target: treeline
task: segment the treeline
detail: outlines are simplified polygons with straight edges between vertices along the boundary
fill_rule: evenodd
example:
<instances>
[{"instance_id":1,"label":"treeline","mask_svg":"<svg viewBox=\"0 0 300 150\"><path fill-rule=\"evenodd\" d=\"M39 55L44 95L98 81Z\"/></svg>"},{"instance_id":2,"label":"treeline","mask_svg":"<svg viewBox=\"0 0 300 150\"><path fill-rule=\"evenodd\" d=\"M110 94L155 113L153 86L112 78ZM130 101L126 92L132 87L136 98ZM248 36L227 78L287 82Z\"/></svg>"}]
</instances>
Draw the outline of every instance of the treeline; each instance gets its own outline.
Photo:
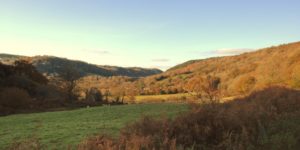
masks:
<instances>
[{"instance_id":1,"label":"treeline","mask_svg":"<svg viewBox=\"0 0 300 150\"><path fill-rule=\"evenodd\" d=\"M64 68L64 72L58 77L53 78L49 77L48 78L36 70L34 66L28 62L23 60L20 60L11 65L0 64L0 115L6 115L16 113L20 113L42 111L55 109L60 108L70 108L74 107L87 106L107 104L121 104L123 103L114 101L110 102L105 100L101 92L94 88L89 88L85 90L85 94L83 99L79 99L80 95L76 88L79 77L80 79L80 74L74 69L70 67Z\"/></svg>"},{"instance_id":2,"label":"treeline","mask_svg":"<svg viewBox=\"0 0 300 150\"><path fill-rule=\"evenodd\" d=\"M3 115L19 112L22 112L26 110L30 110L39 108L39 105L43 105L40 103L46 101L50 101L50 98L56 98L49 95L54 92L54 95L58 95L59 91L54 89L56 88L51 88L48 84L48 79L41 74L30 64L24 61L16 61L13 66L1 64L0 65L0 114Z\"/></svg>"},{"instance_id":3,"label":"treeline","mask_svg":"<svg viewBox=\"0 0 300 150\"><path fill-rule=\"evenodd\" d=\"M150 85L147 79L149 78L134 78L123 76L101 77L103 76L86 76L88 77L81 78L78 83L78 90L82 92L91 87L97 88L99 90L104 94L115 99L119 98L121 99L134 100L135 95L152 95L171 94L184 93L189 92L185 89L183 84L179 83L174 83L172 84L177 85L171 87L166 84L158 84L154 83L157 81L151 81Z\"/></svg>"}]
</instances>

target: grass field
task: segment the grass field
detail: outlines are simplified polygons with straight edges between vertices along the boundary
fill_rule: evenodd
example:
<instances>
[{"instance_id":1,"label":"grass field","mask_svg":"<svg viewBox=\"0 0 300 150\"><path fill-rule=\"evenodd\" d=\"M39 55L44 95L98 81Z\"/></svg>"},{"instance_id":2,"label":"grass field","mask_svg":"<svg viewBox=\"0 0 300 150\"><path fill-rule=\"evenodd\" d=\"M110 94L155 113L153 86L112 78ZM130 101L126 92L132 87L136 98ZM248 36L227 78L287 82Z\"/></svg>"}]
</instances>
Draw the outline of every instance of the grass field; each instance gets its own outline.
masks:
<instances>
[{"instance_id":1,"label":"grass field","mask_svg":"<svg viewBox=\"0 0 300 150\"><path fill-rule=\"evenodd\" d=\"M187 102L184 100L191 97L191 95L187 93L179 93L177 94L171 94L155 95L140 95L135 97L135 102L138 103L149 103L154 102L152 103L159 102L157 103L166 102Z\"/></svg>"},{"instance_id":2,"label":"grass field","mask_svg":"<svg viewBox=\"0 0 300 150\"><path fill-rule=\"evenodd\" d=\"M65 149L69 147L73 147L86 138L95 134L107 134L117 136L121 128L125 126L126 124L136 120L144 115L148 115L158 117L162 115L170 117L174 117L175 115L188 109L187 105L183 104L140 104L134 105L112 106L108 106L89 108L68 111L50 112L29 114L11 115L13 116L0 117L0 149L5 149L13 143L11 142L21 142L30 139L37 139L44 149Z\"/></svg>"},{"instance_id":3,"label":"grass field","mask_svg":"<svg viewBox=\"0 0 300 150\"><path fill-rule=\"evenodd\" d=\"M200 102L196 100L193 100L195 97L188 93L180 93L176 94L172 94L154 95L140 95L135 97L135 103L160 103L165 102L178 103L195 102ZM242 97L240 96L233 96L231 97L225 97L221 99L221 102L229 101L235 99L233 98Z\"/></svg>"}]
</instances>

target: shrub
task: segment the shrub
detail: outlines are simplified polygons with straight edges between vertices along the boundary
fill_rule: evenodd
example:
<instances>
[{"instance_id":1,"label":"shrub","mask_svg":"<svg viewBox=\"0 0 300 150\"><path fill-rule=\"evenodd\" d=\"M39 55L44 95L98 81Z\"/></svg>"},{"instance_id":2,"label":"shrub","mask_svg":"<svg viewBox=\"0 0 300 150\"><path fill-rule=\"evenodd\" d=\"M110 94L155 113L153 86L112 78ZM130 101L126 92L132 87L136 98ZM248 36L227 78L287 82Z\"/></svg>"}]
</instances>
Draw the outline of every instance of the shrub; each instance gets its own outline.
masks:
<instances>
[{"instance_id":1,"label":"shrub","mask_svg":"<svg viewBox=\"0 0 300 150\"><path fill-rule=\"evenodd\" d=\"M5 89L1 91L0 96L0 105L5 108L9 108L17 110L20 109L24 109L29 108L32 103L32 100L29 95L25 90L17 88L5 88Z\"/></svg>"},{"instance_id":2,"label":"shrub","mask_svg":"<svg viewBox=\"0 0 300 150\"><path fill-rule=\"evenodd\" d=\"M165 135L168 131L164 131L164 126L161 126L161 121L151 118L146 116L139 122L129 125L121 131L122 133L119 140L117 141L107 136L99 136L93 137L83 142L79 146L79 150L120 150L153 150L151 149L157 150L176 149L176 141L167 139ZM168 122L164 122L165 125Z\"/></svg>"}]
</instances>

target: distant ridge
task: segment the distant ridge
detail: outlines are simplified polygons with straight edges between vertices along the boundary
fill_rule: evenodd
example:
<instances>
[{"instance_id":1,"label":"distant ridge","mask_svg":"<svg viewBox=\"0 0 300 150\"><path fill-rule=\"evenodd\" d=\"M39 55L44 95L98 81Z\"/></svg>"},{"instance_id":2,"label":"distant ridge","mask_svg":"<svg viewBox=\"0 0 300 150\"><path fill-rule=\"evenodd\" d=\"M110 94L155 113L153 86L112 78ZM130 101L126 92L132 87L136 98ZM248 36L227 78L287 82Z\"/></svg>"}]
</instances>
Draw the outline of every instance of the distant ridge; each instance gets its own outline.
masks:
<instances>
[{"instance_id":1,"label":"distant ridge","mask_svg":"<svg viewBox=\"0 0 300 150\"><path fill-rule=\"evenodd\" d=\"M151 69L136 67L124 67L97 65L87 63L82 61L74 60L52 56L38 56L30 57L17 55L5 54L0 54L0 62L6 64L11 64L17 60L25 59L30 61L38 70L41 73L54 76L59 74L64 71L64 67L65 68L71 67L77 70L81 75L81 76L96 75L108 77L111 76L118 76L139 77L143 77L157 74L162 73L162 71L158 69Z\"/></svg>"}]
</instances>

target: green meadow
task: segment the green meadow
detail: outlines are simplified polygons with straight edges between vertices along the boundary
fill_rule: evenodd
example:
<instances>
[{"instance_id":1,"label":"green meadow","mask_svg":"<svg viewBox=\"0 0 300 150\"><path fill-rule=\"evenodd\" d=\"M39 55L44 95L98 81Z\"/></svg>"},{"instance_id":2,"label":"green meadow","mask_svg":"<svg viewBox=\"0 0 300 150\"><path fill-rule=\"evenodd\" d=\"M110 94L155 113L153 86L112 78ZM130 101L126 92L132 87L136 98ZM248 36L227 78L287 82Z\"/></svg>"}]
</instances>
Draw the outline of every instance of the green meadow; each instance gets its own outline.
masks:
<instances>
[{"instance_id":1,"label":"green meadow","mask_svg":"<svg viewBox=\"0 0 300 150\"><path fill-rule=\"evenodd\" d=\"M36 113L32 114L22 114L0 117L0 149L6 149L16 143L26 141L33 139L37 141L45 149L62 149L73 148L82 141L89 137L98 134L105 134L113 136L118 136L120 129L129 123L137 120L143 116L148 115L146 116L160 117L162 116L173 117L180 113L188 110L188 106L185 104L176 104L167 103L163 104L139 104L133 105L111 106L104 106L98 107L77 109L77 110L53 112Z\"/></svg>"}]
</instances>

